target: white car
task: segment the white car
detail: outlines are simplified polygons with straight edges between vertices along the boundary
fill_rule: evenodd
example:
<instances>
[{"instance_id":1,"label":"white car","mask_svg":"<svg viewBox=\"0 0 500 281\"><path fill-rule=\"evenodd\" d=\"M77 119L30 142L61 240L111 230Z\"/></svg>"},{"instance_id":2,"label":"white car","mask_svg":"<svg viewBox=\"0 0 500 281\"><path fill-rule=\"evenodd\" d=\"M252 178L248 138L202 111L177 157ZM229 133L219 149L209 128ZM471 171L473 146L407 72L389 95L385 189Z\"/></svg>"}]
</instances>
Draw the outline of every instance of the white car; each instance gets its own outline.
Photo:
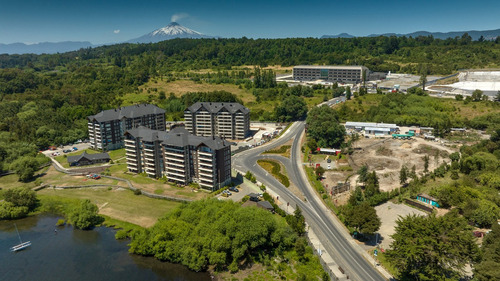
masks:
<instances>
[{"instance_id":1,"label":"white car","mask_svg":"<svg viewBox=\"0 0 500 281\"><path fill-rule=\"evenodd\" d=\"M331 165L328 165L327 168L329 171L331 169Z\"/></svg>"}]
</instances>

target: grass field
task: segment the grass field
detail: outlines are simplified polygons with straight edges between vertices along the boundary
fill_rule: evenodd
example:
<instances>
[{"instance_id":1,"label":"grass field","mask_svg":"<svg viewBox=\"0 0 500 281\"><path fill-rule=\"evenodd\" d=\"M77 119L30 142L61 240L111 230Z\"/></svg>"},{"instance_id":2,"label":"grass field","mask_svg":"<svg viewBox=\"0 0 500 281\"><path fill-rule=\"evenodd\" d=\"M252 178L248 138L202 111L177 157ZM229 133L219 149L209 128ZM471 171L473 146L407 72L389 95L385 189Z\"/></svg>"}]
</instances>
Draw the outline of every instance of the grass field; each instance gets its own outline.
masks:
<instances>
[{"instance_id":1,"label":"grass field","mask_svg":"<svg viewBox=\"0 0 500 281\"><path fill-rule=\"evenodd\" d=\"M272 112L276 106L280 103L280 100L272 101L265 101L257 102L255 97L250 90L243 88L233 84L213 84L200 82L196 82L189 80L178 80L169 82L165 79L157 79L147 83L139 88L139 92L132 93L128 93L121 97L123 101L122 105L124 106L141 103L150 103L158 99L158 96L161 91L165 92L167 96L171 93L178 97L190 92L226 91L234 94L243 101L244 105L250 109L253 112L263 111ZM309 108L323 102L323 95L316 95L316 96L304 98Z\"/></svg>"},{"instance_id":2,"label":"grass field","mask_svg":"<svg viewBox=\"0 0 500 281\"><path fill-rule=\"evenodd\" d=\"M77 199L88 199L99 207L99 213L110 217L111 218L132 223L144 227L152 226L155 222L167 212L180 205L181 203L171 201L149 198L145 196L136 195L131 191L119 188L114 188L110 190L107 188L94 188L80 189L58 190L49 188L38 191L38 195L42 198L46 196Z\"/></svg>"}]
</instances>

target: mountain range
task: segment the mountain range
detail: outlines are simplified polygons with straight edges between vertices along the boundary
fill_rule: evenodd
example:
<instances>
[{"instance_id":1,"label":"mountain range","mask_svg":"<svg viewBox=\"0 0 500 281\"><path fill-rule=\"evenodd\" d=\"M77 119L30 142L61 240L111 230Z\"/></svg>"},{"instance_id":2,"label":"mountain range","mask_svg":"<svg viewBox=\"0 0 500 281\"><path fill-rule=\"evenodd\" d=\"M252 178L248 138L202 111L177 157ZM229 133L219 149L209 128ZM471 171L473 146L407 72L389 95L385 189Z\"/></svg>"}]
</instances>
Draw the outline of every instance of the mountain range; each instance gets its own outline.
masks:
<instances>
[{"instance_id":1,"label":"mountain range","mask_svg":"<svg viewBox=\"0 0 500 281\"><path fill-rule=\"evenodd\" d=\"M82 49L81 48L97 47L101 45L94 45L86 41L66 41L64 42L45 42L33 44L16 43L8 44L0 44L0 54L24 54L28 53L39 54L48 53L46 54L61 53ZM176 38L218 38L216 37L208 36L183 26L176 22L172 22L166 26L155 30L149 33L137 38L129 40L123 43L153 43ZM500 29L495 30L477 31L473 30L469 31L441 32L433 32L421 31L405 34L392 33L376 34L371 34L366 37L391 36L410 36L414 37L431 35L435 38L443 39L460 37L465 33L469 34L473 40L477 40L482 36L487 40L492 40L500 36ZM341 33L337 35L324 35L320 38L353 38L358 36L351 35L347 33Z\"/></svg>"},{"instance_id":2,"label":"mountain range","mask_svg":"<svg viewBox=\"0 0 500 281\"><path fill-rule=\"evenodd\" d=\"M477 31L473 30L469 31L465 31L441 32L437 32L419 31L405 34L393 33L375 34L371 34L365 37L369 37L388 36L386 37L395 36L400 37L404 36L409 37L427 36L431 35L437 39L445 39L450 38L461 37L464 33L468 33L472 38L472 40L478 40L482 36L487 40L493 40L500 36L500 29L494 29L496 30ZM351 35L347 33L343 33L336 35L324 35L320 38L353 38L358 36Z\"/></svg>"}]
</instances>

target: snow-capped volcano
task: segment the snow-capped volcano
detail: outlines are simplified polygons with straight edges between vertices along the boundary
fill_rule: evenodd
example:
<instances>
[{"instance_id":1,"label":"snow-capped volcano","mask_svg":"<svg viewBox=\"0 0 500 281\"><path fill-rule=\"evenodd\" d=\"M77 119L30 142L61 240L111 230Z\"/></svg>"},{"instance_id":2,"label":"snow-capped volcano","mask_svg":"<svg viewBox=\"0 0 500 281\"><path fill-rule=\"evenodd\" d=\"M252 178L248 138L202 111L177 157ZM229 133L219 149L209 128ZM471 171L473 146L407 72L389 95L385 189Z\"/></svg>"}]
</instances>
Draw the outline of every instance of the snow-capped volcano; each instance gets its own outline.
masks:
<instances>
[{"instance_id":1,"label":"snow-capped volcano","mask_svg":"<svg viewBox=\"0 0 500 281\"><path fill-rule=\"evenodd\" d=\"M171 39L178 38L212 38L211 36L207 36L203 34L183 26L175 22L172 22L166 26L156 30L150 33L135 39L129 40L128 43L153 43Z\"/></svg>"}]
</instances>

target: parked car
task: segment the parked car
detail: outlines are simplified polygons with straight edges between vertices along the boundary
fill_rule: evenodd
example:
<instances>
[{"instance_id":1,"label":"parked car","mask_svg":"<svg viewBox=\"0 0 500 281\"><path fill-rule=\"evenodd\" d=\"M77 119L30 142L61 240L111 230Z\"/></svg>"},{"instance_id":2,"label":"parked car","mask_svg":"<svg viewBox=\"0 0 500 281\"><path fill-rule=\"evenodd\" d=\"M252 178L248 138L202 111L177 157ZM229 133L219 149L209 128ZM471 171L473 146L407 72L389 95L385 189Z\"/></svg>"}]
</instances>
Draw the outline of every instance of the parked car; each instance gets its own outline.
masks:
<instances>
[{"instance_id":1,"label":"parked car","mask_svg":"<svg viewBox=\"0 0 500 281\"><path fill-rule=\"evenodd\" d=\"M223 197L229 197L229 194L223 192L221 195Z\"/></svg>"},{"instance_id":2,"label":"parked car","mask_svg":"<svg viewBox=\"0 0 500 281\"><path fill-rule=\"evenodd\" d=\"M87 175L87 178L94 179L96 180L101 178L100 175L96 174L91 174Z\"/></svg>"},{"instance_id":3,"label":"parked car","mask_svg":"<svg viewBox=\"0 0 500 281\"><path fill-rule=\"evenodd\" d=\"M77 151L79 149L77 147L73 147L72 149L73 151Z\"/></svg>"},{"instance_id":4,"label":"parked car","mask_svg":"<svg viewBox=\"0 0 500 281\"><path fill-rule=\"evenodd\" d=\"M62 151L64 152L62 153L68 153L72 151L73 150L67 149Z\"/></svg>"},{"instance_id":5,"label":"parked car","mask_svg":"<svg viewBox=\"0 0 500 281\"><path fill-rule=\"evenodd\" d=\"M229 195L229 196L233 194L229 191L227 190L225 190L221 193L225 194Z\"/></svg>"},{"instance_id":6,"label":"parked car","mask_svg":"<svg viewBox=\"0 0 500 281\"><path fill-rule=\"evenodd\" d=\"M328 165L327 168L329 171L331 169L331 165Z\"/></svg>"},{"instance_id":7,"label":"parked car","mask_svg":"<svg viewBox=\"0 0 500 281\"><path fill-rule=\"evenodd\" d=\"M331 163L331 159L329 157L327 160L327 163Z\"/></svg>"},{"instance_id":8,"label":"parked car","mask_svg":"<svg viewBox=\"0 0 500 281\"><path fill-rule=\"evenodd\" d=\"M229 190L235 192L239 192L239 190L235 187L230 187Z\"/></svg>"}]
</instances>

